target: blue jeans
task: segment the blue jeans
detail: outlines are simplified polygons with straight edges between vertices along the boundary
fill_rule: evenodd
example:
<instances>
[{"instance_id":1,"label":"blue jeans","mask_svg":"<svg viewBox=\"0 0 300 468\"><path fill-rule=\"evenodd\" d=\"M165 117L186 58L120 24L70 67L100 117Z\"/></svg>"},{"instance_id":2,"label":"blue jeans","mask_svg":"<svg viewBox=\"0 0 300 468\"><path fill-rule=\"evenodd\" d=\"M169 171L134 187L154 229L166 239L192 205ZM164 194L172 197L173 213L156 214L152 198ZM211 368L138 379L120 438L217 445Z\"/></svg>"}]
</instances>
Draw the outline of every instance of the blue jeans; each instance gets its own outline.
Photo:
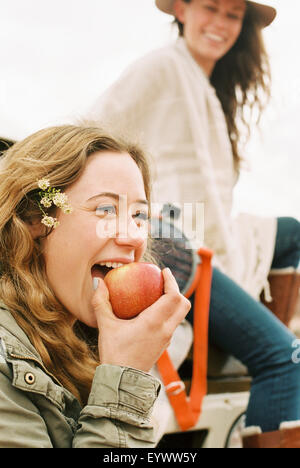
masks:
<instances>
[{"instance_id":1,"label":"blue jeans","mask_svg":"<svg viewBox=\"0 0 300 468\"><path fill-rule=\"evenodd\" d=\"M296 219L290 218L282 217L284 218L278 218L278 224L276 241L272 267L277 269L289 267L291 266L297 269L299 265L300 253L300 224Z\"/></svg>"},{"instance_id":2,"label":"blue jeans","mask_svg":"<svg viewBox=\"0 0 300 468\"><path fill-rule=\"evenodd\" d=\"M246 416L246 426L260 426L263 432L277 430L281 422L288 421L300 420L300 365L293 362L292 355L295 350L292 345L296 337L265 307L248 294L234 282L215 268L213 273L210 312L209 335L210 342L238 359L247 367L252 378L252 383L249 403ZM292 218L279 218L276 243L272 267L279 268L299 265L300 251L300 223Z\"/></svg>"}]
</instances>

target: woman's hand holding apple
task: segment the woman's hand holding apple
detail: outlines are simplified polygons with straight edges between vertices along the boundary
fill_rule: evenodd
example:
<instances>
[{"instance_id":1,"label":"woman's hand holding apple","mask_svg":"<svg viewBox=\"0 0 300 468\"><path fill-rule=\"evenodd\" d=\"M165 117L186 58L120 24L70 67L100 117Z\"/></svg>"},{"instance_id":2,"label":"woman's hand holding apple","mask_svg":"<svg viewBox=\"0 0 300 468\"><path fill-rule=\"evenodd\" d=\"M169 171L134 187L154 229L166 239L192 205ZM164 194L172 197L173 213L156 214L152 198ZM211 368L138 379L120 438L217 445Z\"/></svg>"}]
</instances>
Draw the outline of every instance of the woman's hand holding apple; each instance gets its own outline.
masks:
<instances>
[{"instance_id":1,"label":"woman's hand holding apple","mask_svg":"<svg viewBox=\"0 0 300 468\"><path fill-rule=\"evenodd\" d=\"M98 343L100 359L102 364L110 364L135 368L146 372L150 370L170 343L173 333L190 309L190 302L180 294L176 280L169 269L162 270L164 282L164 294L153 304L131 320L122 320L114 315L109 298L109 292L104 281L100 279L92 301L99 329L99 339Z\"/></svg>"}]
</instances>

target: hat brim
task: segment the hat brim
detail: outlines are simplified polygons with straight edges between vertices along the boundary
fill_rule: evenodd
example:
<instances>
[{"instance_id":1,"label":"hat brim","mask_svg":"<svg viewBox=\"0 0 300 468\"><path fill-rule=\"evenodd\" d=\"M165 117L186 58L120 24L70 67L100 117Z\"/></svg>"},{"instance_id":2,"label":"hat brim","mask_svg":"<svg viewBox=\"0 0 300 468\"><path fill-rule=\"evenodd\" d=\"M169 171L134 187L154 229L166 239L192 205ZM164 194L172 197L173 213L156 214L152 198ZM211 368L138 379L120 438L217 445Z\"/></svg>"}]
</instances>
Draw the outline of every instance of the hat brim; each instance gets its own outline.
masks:
<instances>
[{"instance_id":1,"label":"hat brim","mask_svg":"<svg viewBox=\"0 0 300 468\"><path fill-rule=\"evenodd\" d=\"M262 4L257 3L250 0L247 0L247 3L251 3L255 9L259 17L261 24L263 28L269 26L273 22L275 18L277 13L276 9L270 6ZM175 0L155 0L156 6L163 12L172 15L174 15L173 5Z\"/></svg>"}]
</instances>

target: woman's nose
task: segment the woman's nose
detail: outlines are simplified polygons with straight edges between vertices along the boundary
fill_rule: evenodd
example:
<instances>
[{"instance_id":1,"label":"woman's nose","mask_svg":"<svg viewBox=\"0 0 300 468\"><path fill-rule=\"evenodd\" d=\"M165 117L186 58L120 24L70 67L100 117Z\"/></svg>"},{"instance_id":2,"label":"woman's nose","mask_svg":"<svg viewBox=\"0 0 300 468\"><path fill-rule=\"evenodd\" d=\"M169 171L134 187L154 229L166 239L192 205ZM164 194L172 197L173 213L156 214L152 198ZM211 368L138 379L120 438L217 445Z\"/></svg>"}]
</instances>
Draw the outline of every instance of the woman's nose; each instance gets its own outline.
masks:
<instances>
[{"instance_id":1,"label":"woman's nose","mask_svg":"<svg viewBox=\"0 0 300 468\"><path fill-rule=\"evenodd\" d=\"M125 220L119 224L118 229L115 240L118 245L129 245L135 248L139 248L144 243L148 236L148 231L146 227L139 225L131 216L126 222Z\"/></svg>"},{"instance_id":2,"label":"woman's nose","mask_svg":"<svg viewBox=\"0 0 300 468\"><path fill-rule=\"evenodd\" d=\"M214 26L220 31L221 31L227 27L228 21L227 15L221 12L220 12L214 16Z\"/></svg>"}]
</instances>

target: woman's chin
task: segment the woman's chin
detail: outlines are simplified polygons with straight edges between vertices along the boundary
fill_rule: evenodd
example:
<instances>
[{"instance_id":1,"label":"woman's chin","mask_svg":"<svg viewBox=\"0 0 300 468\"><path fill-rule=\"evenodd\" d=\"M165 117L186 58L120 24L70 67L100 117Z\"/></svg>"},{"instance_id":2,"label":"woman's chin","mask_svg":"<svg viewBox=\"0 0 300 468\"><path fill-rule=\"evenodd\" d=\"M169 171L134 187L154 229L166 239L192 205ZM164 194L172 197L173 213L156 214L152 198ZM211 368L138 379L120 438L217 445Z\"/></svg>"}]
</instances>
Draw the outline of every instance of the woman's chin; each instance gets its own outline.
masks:
<instances>
[{"instance_id":1,"label":"woman's chin","mask_svg":"<svg viewBox=\"0 0 300 468\"><path fill-rule=\"evenodd\" d=\"M91 328L93 328L97 329L98 327L98 326L97 322L96 317L93 312L93 314L88 316L89 317L82 317L81 321L87 326Z\"/></svg>"},{"instance_id":2,"label":"woman's chin","mask_svg":"<svg viewBox=\"0 0 300 468\"><path fill-rule=\"evenodd\" d=\"M98 327L96 316L93 309L91 305L90 305L86 307L86 311L84 312L80 311L82 312L79 314L74 315L77 319L78 320L88 327L97 329Z\"/></svg>"}]
</instances>

